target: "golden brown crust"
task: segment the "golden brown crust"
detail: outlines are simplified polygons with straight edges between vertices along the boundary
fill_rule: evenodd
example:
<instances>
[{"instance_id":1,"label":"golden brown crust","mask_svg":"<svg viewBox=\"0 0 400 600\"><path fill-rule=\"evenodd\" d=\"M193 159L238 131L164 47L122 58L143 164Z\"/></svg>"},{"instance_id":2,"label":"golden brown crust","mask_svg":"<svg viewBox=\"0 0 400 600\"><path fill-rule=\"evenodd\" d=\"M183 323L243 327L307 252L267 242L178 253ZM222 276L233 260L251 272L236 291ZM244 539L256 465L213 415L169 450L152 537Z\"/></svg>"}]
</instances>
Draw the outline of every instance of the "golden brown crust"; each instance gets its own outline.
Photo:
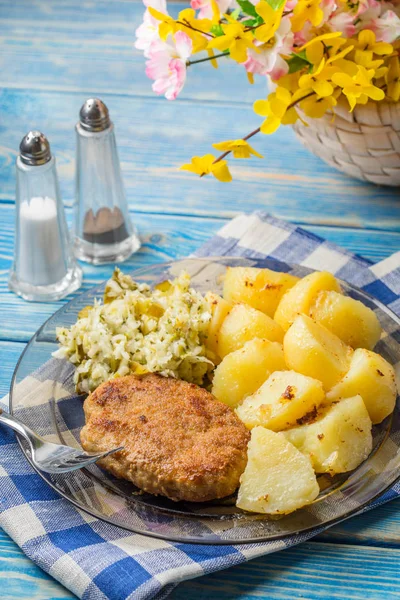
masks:
<instances>
[{"instance_id":1,"label":"golden brown crust","mask_svg":"<svg viewBox=\"0 0 400 600\"><path fill-rule=\"evenodd\" d=\"M201 502L228 496L236 490L247 460L247 445L250 435L246 428L231 409L214 398L210 393L194 384L153 374L142 376L130 376L118 378L100 385L84 402L86 424L81 433L82 446L89 451L102 451L124 445L123 450L104 459L98 463L118 477L127 479L147 492L164 495L176 501L181 500Z\"/></svg>"}]
</instances>

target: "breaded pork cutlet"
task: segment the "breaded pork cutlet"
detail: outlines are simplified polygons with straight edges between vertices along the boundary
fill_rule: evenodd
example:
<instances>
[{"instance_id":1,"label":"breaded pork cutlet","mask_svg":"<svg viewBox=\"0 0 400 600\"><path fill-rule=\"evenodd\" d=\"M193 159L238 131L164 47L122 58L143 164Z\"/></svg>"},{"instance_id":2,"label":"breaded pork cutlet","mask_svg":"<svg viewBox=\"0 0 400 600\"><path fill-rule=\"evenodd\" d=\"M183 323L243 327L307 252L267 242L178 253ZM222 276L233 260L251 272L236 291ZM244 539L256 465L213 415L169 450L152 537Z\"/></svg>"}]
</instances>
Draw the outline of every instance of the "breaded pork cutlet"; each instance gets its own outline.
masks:
<instances>
[{"instance_id":1,"label":"breaded pork cutlet","mask_svg":"<svg viewBox=\"0 0 400 600\"><path fill-rule=\"evenodd\" d=\"M247 458L247 444L250 436L248 431L232 410L205 390L194 384L153 374L141 376L128 376L115 379L102 384L84 401L86 424L81 432L81 442L85 450L96 452L123 446L124 449L99 461L99 465L118 477L127 479L146 492L163 495L175 501L181 500L199 502L222 498L231 494L238 488L240 476L245 469Z\"/></svg>"}]
</instances>

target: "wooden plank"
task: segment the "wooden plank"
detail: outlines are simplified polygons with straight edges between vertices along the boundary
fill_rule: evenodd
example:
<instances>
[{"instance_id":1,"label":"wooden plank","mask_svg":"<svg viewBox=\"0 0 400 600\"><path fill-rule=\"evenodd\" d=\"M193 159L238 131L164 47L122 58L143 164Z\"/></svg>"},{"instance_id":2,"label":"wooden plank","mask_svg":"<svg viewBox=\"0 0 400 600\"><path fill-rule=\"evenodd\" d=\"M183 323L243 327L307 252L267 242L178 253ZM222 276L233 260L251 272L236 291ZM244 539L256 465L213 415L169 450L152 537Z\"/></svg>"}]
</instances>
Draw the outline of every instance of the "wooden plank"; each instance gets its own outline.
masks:
<instances>
[{"instance_id":1,"label":"wooden plank","mask_svg":"<svg viewBox=\"0 0 400 600\"><path fill-rule=\"evenodd\" d=\"M145 212L211 216L228 218L240 212L263 208L282 218L301 223L344 226L399 231L400 215L398 191L356 181L338 173L313 156L298 143L291 128L283 127L276 135L258 138L253 144L266 156L266 160L233 161L232 170L236 180L230 185L208 178L201 180L189 173L177 169L193 155L209 152L213 141L240 136L255 127L259 121L255 114L242 106L181 101L175 104L162 99L136 98L111 95L105 97L116 123L122 168L129 199L134 209ZM4 89L0 94L0 115L8 115L2 126L2 140L0 148L0 197L6 200L14 197L15 179L14 162L20 140L25 132L34 126L43 130L48 136L57 159L63 197L71 205L74 194L74 127L83 94Z\"/></svg>"},{"instance_id":2,"label":"wooden plank","mask_svg":"<svg viewBox=\"0 0 400 600\"><path fill-rule=\"evenodd\" d=\"M400 596L400 550L310 542L272 555L253 560L248 563L180 584L170 595L171 600L208 600L213 597L222 600L254 600L262 598L278 598L282 600L305 599L309 600L334 599L358 600L383 598L392 599ZM8 600L26 597L41 600L75 597L33 564L5 534L0 531L0 571L3 575L3 592Z\"/></svg>"},{"instance_id":3,"label":"wooden plank","mask_svg":"<svg viewBox=\"0 0 400 600\"><path fill-rule=\"evenodd\" d=\"M223 226L224 220L186 217L151 215L138 212L134 217L142 237L143 248L123 265L127 271L153 264L183 257L193 252ZM58 309L61 303L28 303L8 291L8 274L12 263L13 255L14 207L4 203L1 207L2 220L0 230L0 303L7 318L0 319L0 339L27 341L46 319ZM380 259L394 252L400 245L400 233L341 229L333 228L322 228L314 226L306 228L312 231L347 247L352 251L359 252L374 259ZM84 282L80 292L110 277L113 269L112 265L97 267L84 265ZM71 219L71 211L67 210L69 222Z\"/></svg>"},{"instance_id":4,"label":"wooden plank","mask_svg":"<svg viewBox=\"0 0 400 600\"><path fill-rule=\"evenodd\" d=\"M312 542L265 557L250 562L206 577L185 582L176 588L170 596L171 600L208 600L213 597L222 600L254 600L262 598L278 598L282 600L306 599L311 600L333 599L360 600L394 599L400 596L400 550L375 549L358 546L333 545Z\"/></svg>"},{"instance_id":5,"label":"wooden plank","mask_svg":"<svg viewBox=\"0 0 400 600\"><path fill-rule=\"evenodd\" d=\"M73 594L35 565L4 532L0 529L0 559L1 597L5 600L20 600L27 597L31 600L56 600L76 598Z\"/></svg>"},{"instance_id":6,"label":"wooden plank","mask_svg":"<svg viewBox=\"0 0 400 600\"><path fill-rule=\"evenodd\" d=\"M8 394L12 376L13 373L18 360L26 344L24 343L0 341L0 356L2 356L0 382L0 398Z\"/></svg>"}]
</instances>

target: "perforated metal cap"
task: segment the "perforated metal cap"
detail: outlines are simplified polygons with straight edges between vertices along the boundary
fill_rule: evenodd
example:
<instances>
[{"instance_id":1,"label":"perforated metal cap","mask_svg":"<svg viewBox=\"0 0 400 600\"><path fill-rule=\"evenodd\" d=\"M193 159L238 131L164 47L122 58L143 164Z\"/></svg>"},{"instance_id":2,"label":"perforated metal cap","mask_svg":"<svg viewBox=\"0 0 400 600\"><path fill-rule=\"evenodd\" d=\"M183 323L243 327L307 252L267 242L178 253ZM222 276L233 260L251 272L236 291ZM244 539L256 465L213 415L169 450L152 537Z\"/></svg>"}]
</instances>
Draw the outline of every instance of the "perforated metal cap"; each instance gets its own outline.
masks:
<instances>
[{"instance_id":1,"label":"perforated metal cap","mask_svg":"<svg viewBox=\"0 0 400 600\"><path fill-rule=\"evenodd\" d=\"M83 128L88 131L97 132L102 131L110 127L111 123L107 106L99 99L95 98L91 98L86 101L81 108L80 113L80 123Z\"/></svg>"},{"instance_id":2,"label":"perforated metal cap","mask_svg":"<svg viewBox=\"0 0 400 600\"><path fill-rule=\"evenodd\" d=\"M27 133L22 140L20 144L20 157L22 162L28 165L38 166L46 163L50 161L51 157L50 144L42 132L33 130Z\"/></svg>"}]
</instances>

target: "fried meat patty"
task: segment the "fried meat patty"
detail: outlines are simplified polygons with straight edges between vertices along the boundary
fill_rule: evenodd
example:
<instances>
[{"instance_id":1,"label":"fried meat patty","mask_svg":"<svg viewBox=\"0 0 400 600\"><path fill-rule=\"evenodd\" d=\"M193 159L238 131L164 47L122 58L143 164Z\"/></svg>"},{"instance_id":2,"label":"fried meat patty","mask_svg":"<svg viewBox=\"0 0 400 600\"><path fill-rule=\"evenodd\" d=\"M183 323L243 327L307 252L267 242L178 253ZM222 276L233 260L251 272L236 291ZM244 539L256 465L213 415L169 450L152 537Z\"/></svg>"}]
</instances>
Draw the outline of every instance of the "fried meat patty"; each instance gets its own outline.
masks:
<instances>
[{"instance_id":1,"label":"fried meat patty","mask_svg":"<svg viewBox=\"0 0 400 600\"><path fill-rule=\"evenodd\" d=\"M163 495L175 501L183 500L197 502L207 501L228 496L236 490L247 460L247 445L250 435L243 424L232 410L205 390L194 384L153 374L141 376L126 376L103 383L84 401L86 424L81 432L81 440L84 450L96 452L123 446L125 448L99 461L99 465L121 478L127 479L146 492Z\"/></svg>"}]
</instances>

